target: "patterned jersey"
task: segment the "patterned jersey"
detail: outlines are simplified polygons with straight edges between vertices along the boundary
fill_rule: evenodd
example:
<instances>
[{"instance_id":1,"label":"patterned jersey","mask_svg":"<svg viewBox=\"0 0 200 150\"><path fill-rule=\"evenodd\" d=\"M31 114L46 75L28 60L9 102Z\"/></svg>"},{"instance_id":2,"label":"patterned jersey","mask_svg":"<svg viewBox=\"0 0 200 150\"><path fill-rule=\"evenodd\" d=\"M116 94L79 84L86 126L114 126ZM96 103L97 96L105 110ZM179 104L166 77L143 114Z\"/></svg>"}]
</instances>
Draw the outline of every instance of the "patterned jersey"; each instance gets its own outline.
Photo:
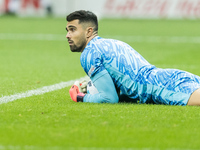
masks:
<instances>
[{"instance_id":1,"label":"patterned jersey","mask_svg":"<svg viewBox=\"0 0 200 150\"><path fill-rule=\"evenodd\" d=\"M99 92L99 93L92 95L87 93L84 98L84 102L93 102L100 103L104 102L111 103L118 103L120 95L125 95L132 100L141 103L154 103L158 104L179 105L186 105L188 101L190 96L196 89L200 88L200 77L187 72L175 69L163 69L157 68L153 65L152 65L147 61L136 51L132 47L125 43L117 40L109 39L105 39L98 36L91 40L85 48L81 55L80 61L82 66L84 70L91 79Z\"/></svg>"}]
</instances>

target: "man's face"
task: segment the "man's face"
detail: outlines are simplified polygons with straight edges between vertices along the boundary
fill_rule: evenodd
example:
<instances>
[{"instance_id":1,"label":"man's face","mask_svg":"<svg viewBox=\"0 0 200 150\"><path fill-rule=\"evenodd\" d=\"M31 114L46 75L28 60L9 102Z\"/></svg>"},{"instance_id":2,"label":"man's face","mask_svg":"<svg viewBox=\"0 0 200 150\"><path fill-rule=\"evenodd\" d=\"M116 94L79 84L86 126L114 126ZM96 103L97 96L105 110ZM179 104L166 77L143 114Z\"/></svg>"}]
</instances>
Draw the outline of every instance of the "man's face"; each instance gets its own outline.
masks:
<instances>
[{"instance_id":1,"label":"man's face","mask_svg":"<svg viewBox=\"0 0 200 150\"><path fill-rule=\"evenodd\" d=\"M79 20L76 19L76 20L71 21L67 23L66 29L68 32L66 36L66 37L68 40L69 45L72 52L81 52L83 51L85 47L87 42L86 39L86 29L83 28L83 25L79 24Z\"/></svg>"}]
</instances>

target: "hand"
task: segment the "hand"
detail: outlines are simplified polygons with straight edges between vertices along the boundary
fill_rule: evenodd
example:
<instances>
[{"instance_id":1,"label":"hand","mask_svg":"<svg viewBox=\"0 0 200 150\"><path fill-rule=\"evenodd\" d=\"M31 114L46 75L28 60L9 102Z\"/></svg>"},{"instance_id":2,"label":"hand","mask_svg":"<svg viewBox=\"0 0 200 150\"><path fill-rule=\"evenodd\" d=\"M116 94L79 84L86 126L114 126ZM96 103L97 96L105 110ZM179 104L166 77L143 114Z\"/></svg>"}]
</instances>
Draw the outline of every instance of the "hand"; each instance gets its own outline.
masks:
<instances>
[{"instance_id":1,"label":"hand","mask_svg":"<svg viewBox=\"0 0 200 150\"><path fill-rule=\"evenodd\" d=\"M74 85L70 88L69 92L70 96L73 101L77 102L77 94L79 93L79 89L78 86Z\"/></svg>"},{"instance_id":2,"label":"hand","mask_svg":"<svg viewBox=\"0 0 200 150\"><path fill-rule=\"evenodd\" d=\"M87 83L89 83L85 80L81 81L82 82L78 81L75 81L74 85L76 85L78 87L79 91L79 92L84 93L86 94L87 92Z\"/></svg>"},{"instance_id":3,"label":"hand","mask_svg":"<svg viewBox=\"0 0 200 150\"><path fill-rule=\"evenodd\" d=\"M88 81L84 80L80 82L80 88L82 93L87 93L87 87Z\"/></svg>"},{"instance_id":4,"label":"hand","mask_svg":"<svg viewBox=\"0 0 200 150\"><path fill-rule=\"evenodd\" d=\"M70 89L69 91L71 99L76 102L83 102L83 97L86 95L83 93L79 92L79 89L77 85L73 85Z\"/></svg>"}]
</instances>

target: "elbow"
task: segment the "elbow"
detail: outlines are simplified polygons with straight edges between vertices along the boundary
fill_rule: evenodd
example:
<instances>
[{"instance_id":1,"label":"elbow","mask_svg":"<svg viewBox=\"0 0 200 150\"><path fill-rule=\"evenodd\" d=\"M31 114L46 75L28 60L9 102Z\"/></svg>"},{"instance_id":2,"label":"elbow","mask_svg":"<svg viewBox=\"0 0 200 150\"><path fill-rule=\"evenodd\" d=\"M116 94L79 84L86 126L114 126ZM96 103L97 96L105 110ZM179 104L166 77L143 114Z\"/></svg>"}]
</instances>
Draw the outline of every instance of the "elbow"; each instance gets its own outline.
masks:
<instances>
[{"instance_id":1,"label":"elbow","mask_svg":"<svg viewBox=\"0 0 200 150\"><path fill-rule=\"evenodd\" d=\"M105 102L108 103L114 103L112 104L117 103L119 102L119 98L118 95L112 96L112 95L108 97L105 97Z\"/></svg>"}]
</instances>

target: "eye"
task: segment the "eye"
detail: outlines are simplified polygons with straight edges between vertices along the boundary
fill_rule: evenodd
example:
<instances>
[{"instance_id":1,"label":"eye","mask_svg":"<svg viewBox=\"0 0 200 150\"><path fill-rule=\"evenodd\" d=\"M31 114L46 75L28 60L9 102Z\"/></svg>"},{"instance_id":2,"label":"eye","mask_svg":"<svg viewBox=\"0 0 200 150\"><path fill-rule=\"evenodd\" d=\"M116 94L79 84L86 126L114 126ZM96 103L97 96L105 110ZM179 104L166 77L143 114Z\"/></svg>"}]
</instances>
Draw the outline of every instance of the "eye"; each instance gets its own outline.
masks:
<instances>
[{"instance_id":1,"label":"eye","mask_svg":"<svg viewBox=\"0 0 200 150\"><path fill-rule=\"evenodd\" d=\"M73 32L75 31L75 28L73 28L69 29Z\"/></svg>"}]
</instances>

